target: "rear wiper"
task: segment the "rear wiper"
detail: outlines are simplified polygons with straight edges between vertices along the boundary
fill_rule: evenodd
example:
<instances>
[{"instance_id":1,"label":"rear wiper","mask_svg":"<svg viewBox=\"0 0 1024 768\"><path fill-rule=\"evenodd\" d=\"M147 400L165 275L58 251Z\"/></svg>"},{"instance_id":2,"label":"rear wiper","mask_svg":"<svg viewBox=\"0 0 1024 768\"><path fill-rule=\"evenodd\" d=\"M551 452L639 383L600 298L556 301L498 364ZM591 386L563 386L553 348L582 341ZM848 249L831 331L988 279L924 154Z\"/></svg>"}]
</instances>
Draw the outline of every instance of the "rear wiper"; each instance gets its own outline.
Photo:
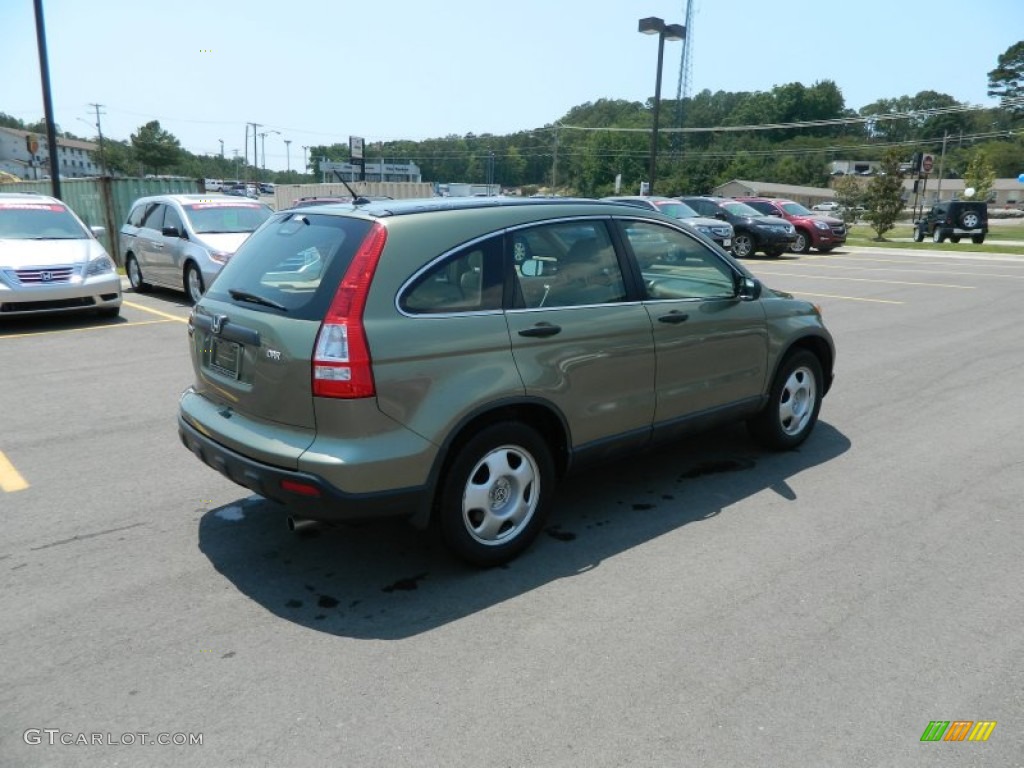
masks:
<instances>
[{"instance_id":1,"label":"rear wiper","mask_svg":"<svg viewBox=\"0 0 1024 768\"><path fill-rule=\"evenodd\" d=\"M256 294L245 291L234 289L229 289L230 296L237 301L242 301L254 303L273 308L286 312L288 311L287 307L281 304Z\"/></svg>"}]
</instances>

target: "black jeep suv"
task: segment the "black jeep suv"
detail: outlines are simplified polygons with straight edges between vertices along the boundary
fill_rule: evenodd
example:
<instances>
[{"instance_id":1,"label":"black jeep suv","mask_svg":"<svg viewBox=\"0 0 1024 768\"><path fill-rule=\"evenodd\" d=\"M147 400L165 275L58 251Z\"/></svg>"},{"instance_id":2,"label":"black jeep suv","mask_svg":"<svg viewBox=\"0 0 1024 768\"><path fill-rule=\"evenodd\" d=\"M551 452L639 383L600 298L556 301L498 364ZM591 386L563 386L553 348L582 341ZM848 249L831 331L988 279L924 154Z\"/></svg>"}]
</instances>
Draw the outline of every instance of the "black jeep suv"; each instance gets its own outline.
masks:
<instances>
[{"instance_id":1,"label":"black jeep suv","mask_svg":"<svg viewBox=\"0 0 1024 768\"><path fill-rule=\"evenodd\" d=\"M962 237L970 237L973 243L980 244L984 242L985 236L988 231L987 203L978 201L947 201L937 203L915 223L913 238L915 242L921 242L929 235L935 243L943 243L947 238L954 243L958 243Z\"/></svg>"}]
</instances>

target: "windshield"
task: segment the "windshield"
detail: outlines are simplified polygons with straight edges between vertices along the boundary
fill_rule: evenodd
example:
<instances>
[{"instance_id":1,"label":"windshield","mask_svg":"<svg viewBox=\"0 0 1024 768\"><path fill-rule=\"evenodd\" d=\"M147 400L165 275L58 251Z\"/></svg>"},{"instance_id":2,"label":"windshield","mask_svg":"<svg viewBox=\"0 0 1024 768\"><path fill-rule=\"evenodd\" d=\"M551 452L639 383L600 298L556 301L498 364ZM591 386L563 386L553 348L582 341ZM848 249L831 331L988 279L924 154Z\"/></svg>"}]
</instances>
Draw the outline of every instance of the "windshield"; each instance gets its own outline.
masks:
<instances>
[{"instance_id":1,"label":"windshield","mask_svg":"<svg viewBox=\"0 0 1024 768\"><path fill-rule=\"evenodd\" d=\"M793 202L789 202L781 205L784 211L792 215L813 215L811 211L801 204Z\"/></svg>"},{"instance_id":2,"label":"windshield","mask_svg":"<svg viewBox=\"0 0 1024 768\"><path fill-rule=\"evenodd\" d=\"M26 203L0 202L0 239L31 240L35 239L42 240L84 239L90 236L70 211L63 205L56 203Z\"/></svg>"},{"instance_id":3,"label":"windshield","mask_svg":"<svg viewBox=\"0 0 1024 768\"><path fill-rule=\"evenodd\" d=\"M240 201L238 202L216 202L187 204L184 207L194 232L198 234L233 233L248 233L254 231L272 215L270 209L256 202L249 203Z\"/></svg>"},{"instance_id":4,"label":"windshield","mask_svg":"<svg viewBox=\"0 0 1024 768\"><path fill-rule=\"evenodd\" d=\"M692 218L699 217L699 214L692 208L686 204L680 201L674 201L670 202L662 202L657 204L660 211L668 215L678 219Z\"/></svg>"},{"instance_id":5,"label":"windshield","mask_svg":"<svg viewBox=\"0 0 1024 768\"><path fill-rule=\"evenodd\" d=\"M759 211L744 203L740 202L728 202L722 204L722 208L734 215L749 217L762 215Z\"/></svg>"}]
</instances>

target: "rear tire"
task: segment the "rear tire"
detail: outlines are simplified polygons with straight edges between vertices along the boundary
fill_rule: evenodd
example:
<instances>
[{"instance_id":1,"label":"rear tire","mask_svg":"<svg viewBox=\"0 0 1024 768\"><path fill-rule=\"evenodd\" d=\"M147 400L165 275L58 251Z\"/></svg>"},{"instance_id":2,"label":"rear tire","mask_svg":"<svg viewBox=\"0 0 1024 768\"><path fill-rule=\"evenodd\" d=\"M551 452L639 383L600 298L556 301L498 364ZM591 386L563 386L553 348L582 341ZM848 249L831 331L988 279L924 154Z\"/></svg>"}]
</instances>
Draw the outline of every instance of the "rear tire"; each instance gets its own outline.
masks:
<instances>
[{"instance_id":1,"label":"rear tire","mask_svg":"<svg viewBox=\"0 0 1024 768\"><path fill-rule=\"evenodd\" d=\"M955 235L951 235L949 239L950 239L951 242L955 244L960 242L960 237Z\"/></svg>"},{"instance_id":2,"label":"rear tire","mask_svg":"<svg viewBox=\"0 0 1024 768\"><path fill-rule=\"evenodd\" d=\"M475 566L490 567L511 561L530 545L542 528L555 482L555 471L551 452L543 438L532 428L519 423L505 422L486 427L475 435L460 449L445 473L444 484L440 491L439 524L443 540L453 554Z\"/></svg>"},{"instance_id":3,"label":"rear tire","mask_svg":"<svg viewBox=\"0 0 1024 768\"><path fill-rule=\"evenodd\" d=\"M974 244L980 244L984 243L985 237L984 233L983 235L973 235L971 239Z\"/></svg>"},{"instance_id":4,"label":"rear tire","mask_svg":"<svg viewBox=\"0 0 1024 768\"><path fill-rule=\"evenodd\" d=\"M797 350L790 353L779 366L769 394L769 401L759 414L748 421L748 429L755 440L768 449L777 450L788 450L798 447L809 435L817 422L823 390L823 375L820 362L814 354L806 350Z\"/></svg>"}]
</instances>

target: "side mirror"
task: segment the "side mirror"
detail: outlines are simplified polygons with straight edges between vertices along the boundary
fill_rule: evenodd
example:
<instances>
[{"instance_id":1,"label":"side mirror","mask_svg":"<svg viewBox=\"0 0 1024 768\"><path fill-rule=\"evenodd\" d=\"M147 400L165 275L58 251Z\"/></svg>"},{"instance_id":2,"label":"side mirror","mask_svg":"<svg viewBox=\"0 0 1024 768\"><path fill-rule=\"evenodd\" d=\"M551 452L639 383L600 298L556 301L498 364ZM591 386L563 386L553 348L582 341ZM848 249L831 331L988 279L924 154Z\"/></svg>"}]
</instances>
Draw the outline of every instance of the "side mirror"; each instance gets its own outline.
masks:
<instances>
[{"instance_id":1,"label":"side mirror","mask_svg":"<svg viewBox=\"0 0 1024 768\"><path fill-rule=\"evenodd\" d=\"M166 226L162 228L162 235L166 237L181 237L181 233L177 227L166 227Z\"/></svg>"},{"instance_id":2,"label":"side mirror","mask_svg":"<svg viewBox=\"0 0 1024 768\"><path fill-rule=\"evenodd\" d=\"M739 279L738 292L738 296L741 300L750 301L756 300L761 296L762 290L762 283L755 278L741 276Z\"/></svg>"},{"instance_id":3,"label":"side mirror","mask_svg":"<svg viewBox=\"0 0 1024 768\"><path fill-rule=\"evenodd\" d=\"M94 235L97 239L105 235L106 231L105 227L101 226L91 226L90 229Z\"/></svg>"},{"instance_id":4,"label":"side mirror","mask_svg":"<svg viewBox=\"0 0 1024 768\"><path fill-rule=\"evenodd\" d=\"M542 261L535 259L527 259L520 265L521 273L526 276L534 277L542 275L544 265Z\"/></svg>"}]
</instances>

